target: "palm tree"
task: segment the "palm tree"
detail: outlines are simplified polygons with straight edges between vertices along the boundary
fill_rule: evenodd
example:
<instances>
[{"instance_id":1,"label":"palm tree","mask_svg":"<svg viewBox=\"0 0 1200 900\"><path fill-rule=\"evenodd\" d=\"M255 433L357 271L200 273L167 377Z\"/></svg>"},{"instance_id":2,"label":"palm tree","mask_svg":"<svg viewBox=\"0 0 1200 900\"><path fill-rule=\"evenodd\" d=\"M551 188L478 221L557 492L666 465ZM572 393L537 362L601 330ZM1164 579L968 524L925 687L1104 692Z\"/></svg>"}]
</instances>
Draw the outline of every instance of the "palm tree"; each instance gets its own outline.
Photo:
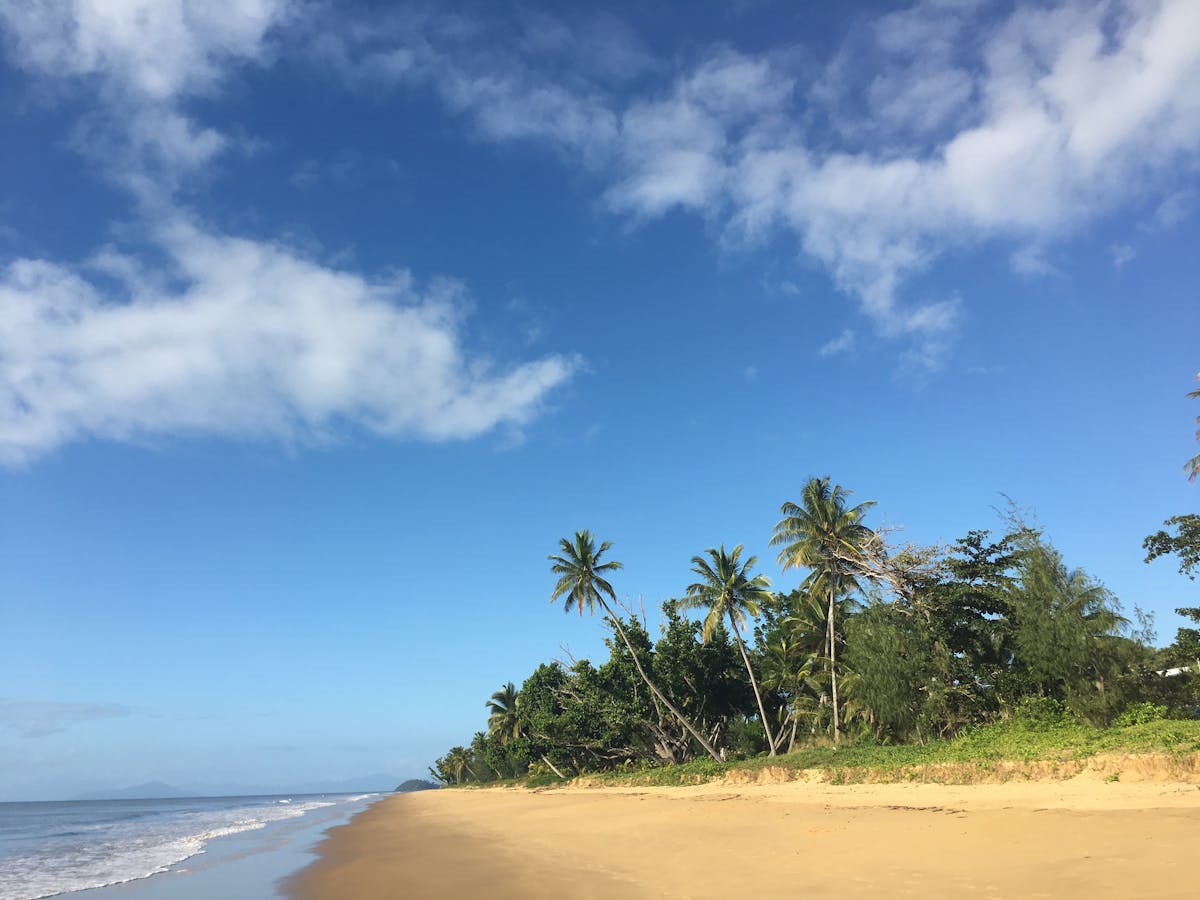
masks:
<instances>
[{"instance_id":1,"label":"palm tree","mask_svg":"<svg viewBox=\"0 0 1200 900\"><path fill-rule=\"evenodd\" d=\"M688 586L683 602L685 606L692 608L704 608L708 610L703 625L702 638L706 644L723 618L728 618L748 673L760 713L771 757L776 754L776 742L771 732L757 681L742 639L739 624L760 614L760 604L772 598L769 579L762 575L749 577L749 572L757 561L757 557L750 557L743 564L739 561L744 545L738 545L728 554L722 544L719 549L710 548L706 551L712 561L694 555L692 570L701 580Z\"/></svg>"},{"instance_id":2,"label":"palm tree","mask_svg":"<svg viewBox=\"0 0 1200 900\"><path fill-rule=\"evenodd\" d=\"M782 547L777 560L785 570L794 567L805 567L811 570L804 587L813 592L823 592L827 599L826 628L827 655L830 662L834 741L838 744L840 724L836 659L835 607L838 596L858 588L858 583L848 562L859 555L861 547L874 533L861 522L873 502L866 502L853 507L847 507L848 491L836 484L831 487L829 477L814 478L804 486L801 504L786 502L781 507L782 519L776 524L770 545Z\"/></svg>"},{"instance_id":3,"label":"palm tree","mask_svg":"<svg viewBox=\"0 0 1200 900\"><path fill-rule=\"evenodd\" d=\"M1185 465L1185 471L1187 471L1189 480L1194 480L1200 473L1200 454L1198 454L1187 461ZM1187 397L1193 399L1200 399L1200 389L1187 393ZM1200 430L1197 430L1196 435L1197 440L1200 441ZM1200 415L1196 419L1196 423L1200 425ZM1200 381L1200 373L1195 377Z\"/></svg>"},{"instance_id":4,"label":"palm tree","mask_svg":"<svg viewBox=\"0 0 1200 900\"><path fill-rule=\"evenodd\" d=\"M485 705L490 712L488 720L488 735L499 739L502 744L506 744L523 736L519 712L520 698L519 693L512 682L508 682L502 689L494 693ZM539 753L541 760L560 778L565 780L566 776L549 759L545 753Z\"/></svg>"},{"instance_id":5,"label":"palm tree","mask_svg":"<svg viewBox=\"0 0 1200 900\"><path fill-rule=\"evenodd\" d=\"M551 571L560 577L551 595L551 603L565 597L564 613L576 608L582 616L585 607L590 614L598 602L624 642L639 674L651 692L716 761L722 760L718 752L648 677L619 617L614 614L606 599L616 602L615 593L611 585L605 578L605 574L624 568L620 562L612 561L601 563L600 558L612 547L611 542L603 541L597 549L593 536L587 529L576 533L573 540L560 539L561 554L547 557L552 564Z\"/></svg>"},{"instance_id":6,"label":"palm tree","mask_svg":"<svg viewBox=\"0 0 1200 900\"><path fill-rule=\"evenodd\" d=\"M519 695L513 683L509 681L502 689L494 693L485 705L490 713L488 720L488 736L497 737L503 745L521 736L521 727L517 710Z\"/></svg>"},{"instance_id":7,"label":"palm tree","mask_svg":"<svg viewBox=\"0 0 1200 900\"><path fill-rule=\"evenodd\" d=\"M474 774L470 768L470 753L465 747L455 746L450 749L444 759L448 772L453 778L455 784L461 784L464 780L464 773Z\"/></svg>"},{"instance_id":8,"label":"palm tree","mask_svg":"<svg viewBox=\"0 0 1200 900\"><path fill-rule=\"evenodd\" d=\"M811 709L811 729L814 733L824 718L826 707L832 706L829 672L831 668L828 656L828 614L822 593L801 589L791 606L791 613L782 623L786 631L786 640L798 658L801 667L797 670L799 686L803 687L815 702Z\"/></svg>"},{"instance_id":9,"label":"palm tree","mask_svg":"<svg viewBox=\"0 0 1200 900\"><path fill-rule=\"evenodd\" d=\"M790 635L783 635L764 647L762 683L765 688L774 691L785 699L779 728L776 735L777 747L782 745L789 721L791 725L787 753L791 752L794 746L801 713L805 711L810 712L815 723L828 695L817 678L816 667L819 660L823 661L824 614L822 609L820 633L815 644L809 646L802 640Z\"/></svg>"}]
</instances>

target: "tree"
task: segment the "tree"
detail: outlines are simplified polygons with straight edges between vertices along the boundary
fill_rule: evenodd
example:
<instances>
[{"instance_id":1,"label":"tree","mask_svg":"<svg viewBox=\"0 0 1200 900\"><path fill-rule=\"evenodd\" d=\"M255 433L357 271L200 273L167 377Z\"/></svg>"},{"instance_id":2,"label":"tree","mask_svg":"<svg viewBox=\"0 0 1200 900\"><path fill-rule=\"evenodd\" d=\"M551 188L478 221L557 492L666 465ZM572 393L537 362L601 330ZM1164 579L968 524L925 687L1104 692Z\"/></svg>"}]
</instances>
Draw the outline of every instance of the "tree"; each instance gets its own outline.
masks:
<instances>
[{"instance_id":1,"label":"tree","mask_svg":"<svg viewBox=\"0 0 1200 900\"><path fill-rule=\"evenodd\" d=\"M946 728L954 732L957 722L987 719L999 712L1000 700L1014 684L1018 689L1023 682L1013 682L1011 675L1014 621L1009 599L1018 556L1013 542L1022 538L1020 530L991 541L988 530L971 530L945 551L940 576L922 589L914 611L922 617L946 668L942 678L949 691L944 695L948 702Z\"/></svg>"},{"instance_id":2,"label":"tree","mask_svg":"<svg viewBox=\"0 0 1200 900\"><path fill-rule=\"evenodd\" d=\"M429 769L432 775L444 783L462 784L470 773L470 752L460 745L451 748L445 756L435 761L434 768Z\"/></svg>"},{"instance_id":3,"label":"tree","mask_svg":"<svg viewBox=\"0 0 1200 900\"><path fill-rule=\"evenodd\" d=\"M559 768L550 759L551 755L561 753L562 745L569 742L563 740L563 722L566 704L564 688L569 677L558 663L540 664L523 683L519 693L520 700L517 709L521 732L530 743L530 753L536 755L561 778L565 777ZM559 762L566 764L560 755Z\"/></svg>"},{"instance_id":4,"label":"tree","mask_svg":"<svg viewBox=\"0 0 1200 900\"><path fill-rule=\"evenodd\" d=\"M565 597L564 611L569 612L575 607L582 616L585 608L592 613L597 602L626 645L639 674L650 690L714 759L719 761L721 757L713 747L649 678L630 642L625 629L605 598L616 602L615 592L604 575L622 568L622 563L615 561L601 563L600 558L612 547L611 542L605 541L597 549L594 538L587 529L576 533L573 541L564 538L560 540L561 555L549 555L552 572L560 577L552 592L551 603Z\"/></svg>"},{"instance_id":5,"label":"tree","mask_svg":"<svg viewBox=\"0 0 1200 900\"><path fill-rule=\"evenodd\" d=\"M1173 534L1166 530L1160 530L1144 539L1143 548L1147 551L1146 564L1164 555L1177 555L1180 561L1179 568L1180 573L1193 580L1200 569L1200 515L1190 514L1168 518L1163 524L1176 530Z\"/></svg>"},{"instance_id":6,"label":"tree","mask_svg":"<svg viewBox=\"0 0 1200 900\"><path fill-rule=\"evenodd\" d=\"M649 669L656 683L699 730L707 736L712 744L727 752L732 727L752 712L754 698L739 655L726 627L721 622L711 631L707 641L701 640L702 624L680 614L680 600L666 600L662 605L663 620L661 637L655 643ZM692 745L686 730L673 742L667 730L678 724L672 716L659 716L657 728L667 742L685 751Z\"/></svg>"},{"instance_id":7,"label":"tree","mask_svg":"<svg viewBox=\"0 0 1200 900\"><path fill-rule=\"evenodd\" d=\"M956 711L955 697L967 691L967 687L946 676L950 665L950 655L945 645L937 640L925 621L901 604L875 603L859 613L846 618L847 639L846 660L856 677L847 693L864 714L878 740L905 741L915 736L922 743L936 732L941 735L953 732L960 723Z\"/></svg>"},{"instance_id":8,"label":"tree","mask_svg":"<svg viewBox=\"0 0 1200 900\"><path fill-rule=\"evenodd\" d=\"M485 705L490 713L488 720L488 735L499 739L503 742L519 738L521 734L521 727L517 707L520 696L511 680L501 690L494 693Z\"/></svg>"},{"instance_id":9,"label":"tree","mask_svg":"<svg viewBox=\"0 0 1200 900\"><path fill-rule=\"evenodd\" d=\"M1168 518L1163 524L1175 530L1173 534L1164 528L1146 537L1142 546L1147 552L1145 559L1146 564L1164 555L1176 555L1179 560L1179 572L1193 581L1200 570L1200 515L1188 514ZM1172 658L1195 662L1200 667L1200 629L1179 628L1174 643L1169 649ZM1200 453L1184 464L1190 480L1194 480L1200 473ZM1176 613L1200 624L1200 607L1184 607L1175 609ZM1189 398L1200 399L1200 389L1187 393ZM1200 442L1200 430L1196 431L1196 438ZM1195 420L1200 425L1200 416ZM1200 380L1200 372L1196 377Z\"/></svg>"},{"instance_id":10,"label":"tree","mask_svg":"<svg viewBox=\"0 0 1200 900\"><path fill-rule=\"evenodd\" d=\"M783 568L804 567L811 570L805 582L809 590L823 592L827 602L826 641L830 665L834 740L836 747L840 726L838 689L835 614L837 597L860 587L846 559L853 559L874 533L861 522L872 501L848 507L846 502L851 493L838 485L830 486L830 477L814 478L803 487L801 504L786 502L781 507L782 519L775 525L771 546L783 546L777 559Z\"/></svg>"},{"instance_id":11,"label":"tree","mask_svg":"<svg viewBox=\"0 0 1200 900\"><path fill-rule=\"evenodd\" d=\"M1190 459L1185 464L1185 470L1188 474L1189 480L1194 480L1200 473L1200 453ZM1193 399L1200 399L1200 389L1187 393L1187 397ZM1197 440L1200 441L1200 428L1196 433ZM1200 415L1196 419L1196 423L1200 425ZM1197 373L1196 379L1200 381L1200 373Z\"/></svg>"},{"instance_id":12,"label":"tree","mask_svg":"<svg viewBox=\"0 0 1200 900\"><path fill-rule=\"evenodd\" d=\"M704 608L708 611L703 624L702 639L706 644L723 618L728 618L750 680L767 740L770 756L776 754L776 741L772 734L756 678L742 638L739 624L759 615L760 605L771 598L770 581L764 575L750 576L749 572L757 561L757 557L749 557L744 563L740 563L740 556L744 548L739 544L728 554L723 544L718 548L708 548L709 561L698 555L692 558L692 570L701 580L688 586L684 602L689 608Z\"/></svg>"},{"instance_id":13,"label":"tree","mask_svg":"<svg viewBox=\"0 0 1200 900\"><path fill-rule=\"evenodd\" d=\"M1013 641L1016 667L1027 683L1041 696L1063 700L1078 714L1100 723L1111 717L1120 701L1108 690L1119 672L1118 639L1126 622L1112 593L1081 569L1068 569L1058 551L1043 540L1036 532L1026 533L1018 555L1017 576L1007 593L1014 620Z\"/></svg>"},{"instance_id":14,"label":"tree","mask_svg":"<svg viewBox=\"0 0 1200 900\"><path fill-rule=\"evenodd\" d=\"M777 733L777 742L781 745L787 725L791 724L788 752L794 747L797 730L802 716L810 719L810 732L815 733L829 704L829 693L826 681L828 662L824 655L827 617L823 599L801 590L795 590L786 596L776 595L771 603L764 606L765 627L755 632L762 654L763 685L773 691L783 704L783 718Z\"/></svg>"},{"instance_id":15,"label":"tree","mask_svg":"<svg viewBox=\"0 0 1200 900\"><path fill-rule=\"evenodd\" d=\"M1177 629L1175 640L1169 650L1182 664L1198 667L1196 671L1200 672L1200 628L1182 627ZM1184 607L1175 609L1176 614L1191 620L1195 625L1200 625L1200 607Z\"/></svg>"}]
</instances>

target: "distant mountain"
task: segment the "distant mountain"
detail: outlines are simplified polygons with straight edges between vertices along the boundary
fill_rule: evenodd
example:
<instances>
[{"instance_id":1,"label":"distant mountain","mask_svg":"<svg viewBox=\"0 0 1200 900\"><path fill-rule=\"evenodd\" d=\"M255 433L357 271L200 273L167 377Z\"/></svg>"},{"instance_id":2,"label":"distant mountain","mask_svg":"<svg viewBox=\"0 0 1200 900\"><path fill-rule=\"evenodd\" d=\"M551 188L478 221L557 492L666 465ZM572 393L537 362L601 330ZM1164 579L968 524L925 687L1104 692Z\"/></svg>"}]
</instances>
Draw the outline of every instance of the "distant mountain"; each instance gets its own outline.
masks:
<instances>
[{"instance_id":1,"label":"distant mountain","mask_svg":"<svg viewBox=\"0 0 1200 900\"><path fill-rule=\"evenodd\" d=\"M441 785L433 781L422 779L408 779L395 788L395 792L403 793L435 789L439 789Z\"/></svg>"},{"instance_id":2,"label":"distant mountain","mask_svg":"<svg viewBox=\"0 0 1200 900\"><path fill-rule=\"evenodd\" d=\"M192 792L186 791L162 782L149 782L121 789L93 792L76 797L75 800L112 800L135 799L169 799L191 797L196 795Z\"/></svg>"},{"instance_id":3,"label":"distant mountain","mask_svg":"<svg viewBox=\"0 0 1200 900\"><path fill-rule=\"evenodd\" d=\"M377 773L348 779L315 781L282 786L278 785L217 783L201 784L188 789L183 789L161 782L150 782L122 789L111 789L91 792L72 798L77 800L144 799L167 799L201 797L248 796L262 796L296 794L329 794L392 793L399 780L396 776Z\"/></svg>"},{"instance_id":4,"label":"distant mountain","mask_svg":"<svg viewBox=\"0 0 1200 900\"><path fill-rule=\"evenodd\" d=\"M292 789L297 793L383 793L390 792L399 780L393 775L381 774L377 773L344 780L325 780L299 784Z\"/></svg>"},{"instance_id":5,"label":"distant mountain","mask_svg":"<svg viewBox=\"0 0 1200 900\"><path fill-rule=\"evenodd\" d=\"M208 783L199 787L195 796L260 796L301 794L390 793L399 780L396 776L376 773L353 778L336 780L330 779L305 782L294 782L282 785L243 783Z\"/></svg>"}]
</instances>

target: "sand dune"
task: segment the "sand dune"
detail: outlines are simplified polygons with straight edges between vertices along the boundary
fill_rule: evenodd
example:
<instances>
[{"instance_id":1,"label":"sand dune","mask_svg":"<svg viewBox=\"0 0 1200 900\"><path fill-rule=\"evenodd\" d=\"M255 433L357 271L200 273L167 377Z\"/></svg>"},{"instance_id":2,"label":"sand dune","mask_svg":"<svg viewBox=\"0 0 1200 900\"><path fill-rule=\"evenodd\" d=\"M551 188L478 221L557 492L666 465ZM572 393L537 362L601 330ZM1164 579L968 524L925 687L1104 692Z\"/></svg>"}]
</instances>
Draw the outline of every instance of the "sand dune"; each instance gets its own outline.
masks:
<instances>
[{"instance_id":1,"label":"sand dune","mask_svg":"<svg viewBox=\"0 0 1200 900\"><path fill-rule=\"evenodd\" d=\"M537 792L498 789L427 792L389 798L329 835L317 862L286 886L297 900L403 897L574 898L863 897L908 896L1187 898L1196 896L1194 862L1200 823L1200 788L1192 784L1123 784L1078 777L1069 781L952 786L931 784L836 785L796 783L765 785L712 784L686 788L559 789Z\"/></svg>"}]
</instances>

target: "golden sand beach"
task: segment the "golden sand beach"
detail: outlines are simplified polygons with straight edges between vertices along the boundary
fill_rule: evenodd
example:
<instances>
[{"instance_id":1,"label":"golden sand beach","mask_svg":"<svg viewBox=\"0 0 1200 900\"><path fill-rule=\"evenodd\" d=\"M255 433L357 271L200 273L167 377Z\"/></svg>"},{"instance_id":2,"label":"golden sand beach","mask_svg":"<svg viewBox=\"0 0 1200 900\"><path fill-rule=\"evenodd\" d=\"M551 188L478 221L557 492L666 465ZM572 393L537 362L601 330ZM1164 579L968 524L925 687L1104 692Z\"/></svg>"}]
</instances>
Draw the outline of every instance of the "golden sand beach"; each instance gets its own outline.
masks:
<instances>
[{"instance_id":1,"label":"golden sand beach","mask_svg":"<svg viewBox=\"0 0 1200 900\"><path fill-rule=\"evenodd\" d=\"M1194 783L1123 783L1081 777L1068 780L969 785L917 784L838 785L797 782L757 785L707 784L693 787L526 790L509 789L432 791L388 798L328 835L317 862L290 880L285 889L297 900L343 900L347 898L781 898L788 897L1191 898L1198 895L1194 864L1200 843L1200 787Z\"/></svg>"}]
</instances>

